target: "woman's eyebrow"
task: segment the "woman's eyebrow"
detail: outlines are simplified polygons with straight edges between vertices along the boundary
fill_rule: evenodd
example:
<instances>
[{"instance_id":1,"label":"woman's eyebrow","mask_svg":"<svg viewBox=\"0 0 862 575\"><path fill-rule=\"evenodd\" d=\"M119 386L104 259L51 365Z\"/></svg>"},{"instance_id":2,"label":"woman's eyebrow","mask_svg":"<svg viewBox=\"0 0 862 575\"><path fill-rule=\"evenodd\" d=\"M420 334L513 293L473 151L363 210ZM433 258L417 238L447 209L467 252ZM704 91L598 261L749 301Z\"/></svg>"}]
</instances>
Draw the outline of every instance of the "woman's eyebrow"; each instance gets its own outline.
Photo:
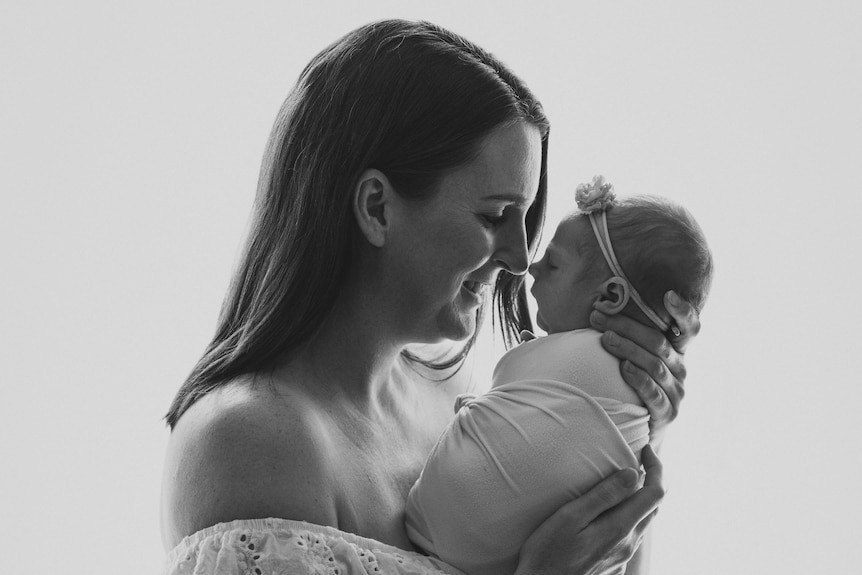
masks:
<instances>
[{"instance_id":1,"label":"woman's eyebrow","mask_svg":"<svg viewBox=\"0 0 862 575\"><path fill-rule=\"evenodd\" d=\"M506 201L520 207L528 206L530 203L529 199L517 194L493 194L491 195L482 197L481 200Z\"/></svg>"}]
</instances>

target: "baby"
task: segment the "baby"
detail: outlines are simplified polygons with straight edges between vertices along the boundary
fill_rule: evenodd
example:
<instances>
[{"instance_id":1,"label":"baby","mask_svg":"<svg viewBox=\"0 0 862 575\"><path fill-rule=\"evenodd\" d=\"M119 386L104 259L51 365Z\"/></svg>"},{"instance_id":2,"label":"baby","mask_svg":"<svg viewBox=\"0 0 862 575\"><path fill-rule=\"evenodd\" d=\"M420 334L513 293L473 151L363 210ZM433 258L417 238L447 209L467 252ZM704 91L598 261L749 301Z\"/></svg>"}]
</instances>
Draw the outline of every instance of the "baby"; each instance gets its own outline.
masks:
<instances>
[{"instance_id":1,"label":"baby","mask_svg":"<svg viewBox=\"0 0 862 575\"><path fill-rule=\"evenodd\" d=\"M495 369L491 391L459 403L454 420L440 438L407 498L406 531L417 547L471 575L497 575L515 572L520 546L547 517L612 473L627 467L639 468L639 452L649 441L649 414L635 392L621 378L618 360L602 349L599 332L589 328L589 315L594 308L609 314L623 313L671 336L680 334L662 303L663 294L672 289L699 310L706 299L712 276L712 258L699 226L685 209L661 198L641 196L615 202L612 186L597 176L591 184L578 186L576 197L579 209L561 222L543 258L529 267L534 280L532 291L538 305L537 324L550 335L526 342L504 354Z\"/></svg>"}]
</instances>

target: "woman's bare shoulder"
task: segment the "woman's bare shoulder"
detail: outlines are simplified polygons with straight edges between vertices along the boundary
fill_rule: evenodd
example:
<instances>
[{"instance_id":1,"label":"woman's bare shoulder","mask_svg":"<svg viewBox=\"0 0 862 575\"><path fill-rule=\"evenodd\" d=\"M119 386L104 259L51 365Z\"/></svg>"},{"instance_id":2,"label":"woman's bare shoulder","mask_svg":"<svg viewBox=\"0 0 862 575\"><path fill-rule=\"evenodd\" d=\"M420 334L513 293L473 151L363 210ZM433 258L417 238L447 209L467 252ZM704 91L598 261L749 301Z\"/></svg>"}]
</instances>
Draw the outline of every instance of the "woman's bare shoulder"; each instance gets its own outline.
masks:
<instances>
[{"instance_id":1,"label":"woman's bare shoulder","mask_svg":"<svg viewBox=\"0 0 862 575\"><path fill-rule=\"evenodd\" d=\"M301 393L289 394L273 389L266 384L249 380L235 381L204 396L184 413L172 431L168 446L162 489L162 520L163 542L167 548L172 548L185 536L216 523L238 519L277 517L330 525L335 516L334 498L329 495L327 449L328 434L318 409Z\"/></svg>"}]
</instances>

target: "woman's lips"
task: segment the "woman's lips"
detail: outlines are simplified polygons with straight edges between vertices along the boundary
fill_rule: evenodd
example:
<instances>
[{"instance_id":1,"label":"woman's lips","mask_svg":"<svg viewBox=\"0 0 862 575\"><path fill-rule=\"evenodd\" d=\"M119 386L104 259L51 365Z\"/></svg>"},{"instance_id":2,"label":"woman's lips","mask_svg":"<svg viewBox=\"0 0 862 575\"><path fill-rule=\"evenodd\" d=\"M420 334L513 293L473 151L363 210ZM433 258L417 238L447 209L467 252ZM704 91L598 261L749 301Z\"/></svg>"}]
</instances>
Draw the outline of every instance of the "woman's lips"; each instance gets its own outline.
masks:
<instances>
[{"instance_id":1,"label":"woman's lips","mask_svg":"<svg viewBox=\"0 0 862 575\"><path fill-rule=\"evenodd\" d=\"M483 301L485 292L491 285L485 282L468 280L462 283L462 289L465 297L473 302L473 304L478 305Z\"/></svg>"},{"instance_id":2,"label":"woman's lips","mask_svg":"<svg viewBox=\"0 0 862 575\"><path fill-rule=\"evenodd\" d=\"M476 280L468 280L463 282L463 286L470 292L475 294L480 295L486 290L490 289L492 286L492 282L488 281Z\"/></svg>"}]
</instances>

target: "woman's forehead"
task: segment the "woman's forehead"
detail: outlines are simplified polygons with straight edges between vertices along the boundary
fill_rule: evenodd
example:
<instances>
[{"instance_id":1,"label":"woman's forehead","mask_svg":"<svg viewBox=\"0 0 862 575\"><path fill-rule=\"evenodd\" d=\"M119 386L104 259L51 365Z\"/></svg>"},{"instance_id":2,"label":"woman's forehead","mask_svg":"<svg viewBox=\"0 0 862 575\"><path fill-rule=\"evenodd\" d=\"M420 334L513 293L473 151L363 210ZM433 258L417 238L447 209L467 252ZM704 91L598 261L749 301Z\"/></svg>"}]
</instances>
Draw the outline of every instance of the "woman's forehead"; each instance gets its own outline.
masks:
<instances>
[{"instance_id":1,"label":"woman's forehead","mask_svg":"<svg viewBox=\"0 0 862 575\"><path fill-rule=\"evenodd\" d=\"M489 134L482 143L479 154L473 161L451 173L451 180L459 180L464 185L469 187L477 198L484 201L496 201L509 203L526 208L534 202L537 193L541 166L541 136L538 128L523 121L497 129Z\"/></svg>"}]
</instances>

